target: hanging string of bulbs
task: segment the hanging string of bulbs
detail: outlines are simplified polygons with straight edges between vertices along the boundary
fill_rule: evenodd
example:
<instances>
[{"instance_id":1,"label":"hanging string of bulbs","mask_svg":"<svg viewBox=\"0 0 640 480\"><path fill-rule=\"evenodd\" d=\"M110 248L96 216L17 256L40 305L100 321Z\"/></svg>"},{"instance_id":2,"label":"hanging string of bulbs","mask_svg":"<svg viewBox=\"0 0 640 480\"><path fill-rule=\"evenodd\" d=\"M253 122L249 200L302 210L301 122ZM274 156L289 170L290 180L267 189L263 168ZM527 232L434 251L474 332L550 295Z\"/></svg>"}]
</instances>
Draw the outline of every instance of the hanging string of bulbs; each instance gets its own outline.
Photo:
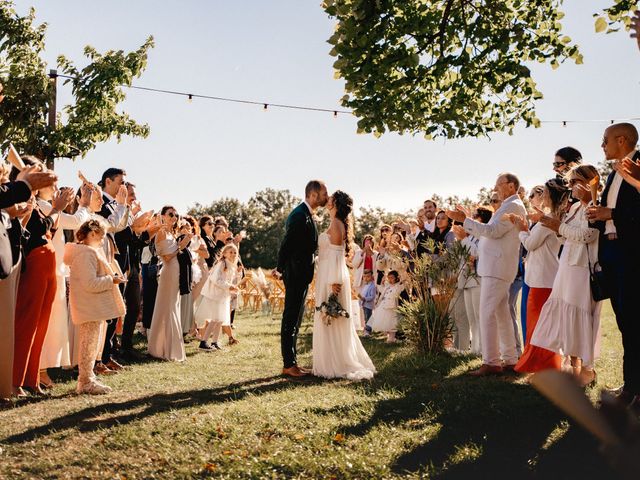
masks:
<instances>
[{"instance_id":1,"label":"hanging string of bulbs","mask_svg":"<svg viewBox=\"0 0 640 480\"><path fill-rule=\"evenodd\" d=\"M352 111L346 110L322 108L297 105L265 102L200 94L171 90L146 87L135 85L130 85L122 84L121 86L130 89L185 97L190 104L196 98L201 99L232 103L261 106L265 112L270 107L275 108L299 110L306 111L328 113L333 114L334 119L341 115L353 115ZM607 123L640 121L640 117L633 117L631 118L605 119L564 120L540 120L544 124L561 124L564 128L570 123ZM52 78L59 78L75 80L76 77L57 73L52 70L49 75Z\"/></svg>"},{"instance_id":2,"label":"hanging string of bulbs","mask_svg":"<svg viewBox=\"0 0 640 480\"><path fill-rule=\"evenodd\" d=\"M266 102L216 96L211 95L199 94L170 90L153 88L134 85L120 85L123 87L136 90L186 97L189 102L192 102L194 98L242 104L262 106L265 111L270 107L274 108L289 109L308 111L330 113L336 118L339 114L354 115L351 111L345 110L321 108L297 105ZM60 74L51 73L50 76L53 78L57 77L66 79L75 80L76 77Z\"/></svg>"}]
</instances>

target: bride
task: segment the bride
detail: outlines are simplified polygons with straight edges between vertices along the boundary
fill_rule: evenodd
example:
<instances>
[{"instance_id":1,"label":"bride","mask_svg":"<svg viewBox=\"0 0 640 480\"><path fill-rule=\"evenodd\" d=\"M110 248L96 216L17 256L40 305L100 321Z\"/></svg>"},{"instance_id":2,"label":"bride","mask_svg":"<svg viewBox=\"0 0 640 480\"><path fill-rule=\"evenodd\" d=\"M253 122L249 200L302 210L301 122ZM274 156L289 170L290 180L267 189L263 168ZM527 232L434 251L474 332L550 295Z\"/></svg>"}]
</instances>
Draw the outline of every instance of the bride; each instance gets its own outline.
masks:
<instances>
[{"instance_id":1,"label":"bride","mask_svg":"<svg viewBox=\"0 0 640 480\"><path fill-rule=\"evenodd\" d=\"M328 200L326 208L330 215L330 224L328 230L320 235L315 288L315 302L317 308L327 301L331 293L335 293L342 307L351 317L351 288L349 274L346 263L346 256L349 252L352 239L352 228L349 217L352 211L353 201L349 195L341 191L336 191ZM351 319L344 316L333 318L328 323L326 316L316 309L314 317L313 338L313 375L325 378L345 378L353 380L371 379L375 373L375 367L361 343Z\"/></svg>"}]
</instances>

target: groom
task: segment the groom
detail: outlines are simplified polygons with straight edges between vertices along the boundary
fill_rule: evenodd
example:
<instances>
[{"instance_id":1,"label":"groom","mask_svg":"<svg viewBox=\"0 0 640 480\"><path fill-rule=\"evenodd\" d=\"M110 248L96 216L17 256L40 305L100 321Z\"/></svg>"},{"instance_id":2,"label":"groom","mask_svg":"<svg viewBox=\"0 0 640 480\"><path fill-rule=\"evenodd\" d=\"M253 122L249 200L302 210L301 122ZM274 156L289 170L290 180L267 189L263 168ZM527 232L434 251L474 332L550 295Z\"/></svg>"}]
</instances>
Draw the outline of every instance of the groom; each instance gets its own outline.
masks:
<instances>
[{"instance_id":1,"label":"groom","mask_svg":"<svg viewBox=\"0 0 640 480\"><path fill-rule=\"evenodd\" d=\"M281 348L284 365L283 374L292 377L301 377L310 373L297 365L297 337L304 311L304 307L309 285L313 279L315 254L318 246L318 232L313 216L315 209L326 205L328 198L326 185L321 181L312 179L305 188L305 200L292 211L288 217L285 226L285 235L279 251L277 267L274 272L274 276L282 276L285 287L285 301L281 329Z\"/></svg>"}]
</instances>

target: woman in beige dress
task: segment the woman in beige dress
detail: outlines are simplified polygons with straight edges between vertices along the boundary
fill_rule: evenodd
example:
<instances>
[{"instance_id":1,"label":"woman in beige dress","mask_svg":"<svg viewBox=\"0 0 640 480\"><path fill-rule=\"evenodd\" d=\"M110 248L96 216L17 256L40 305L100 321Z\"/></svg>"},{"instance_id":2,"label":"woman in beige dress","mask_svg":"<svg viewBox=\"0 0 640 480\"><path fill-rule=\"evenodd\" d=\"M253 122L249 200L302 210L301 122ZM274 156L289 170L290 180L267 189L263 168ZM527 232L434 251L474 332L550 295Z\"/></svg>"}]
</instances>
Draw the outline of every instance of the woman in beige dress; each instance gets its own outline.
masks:
<instances>
[{"instance_id":1,"label":"woman in beige dress","mask_svg":"<svg viewBox=\"0 0 640 480\"><path fill-rule=\"evenodd\" d=\"M185 354L180 316L179 267L177 257L178 251L187 247L191 241L192 235L187 233L178 245L175 229L178 219L178 214L172 206L166 206L161 209L162 227L155 237L155 245L157 253L162 261L155 306L150 328L148 332L148 351L151 356L167 360L178 361L185 361Z\"/></svg>"}]
</instances>

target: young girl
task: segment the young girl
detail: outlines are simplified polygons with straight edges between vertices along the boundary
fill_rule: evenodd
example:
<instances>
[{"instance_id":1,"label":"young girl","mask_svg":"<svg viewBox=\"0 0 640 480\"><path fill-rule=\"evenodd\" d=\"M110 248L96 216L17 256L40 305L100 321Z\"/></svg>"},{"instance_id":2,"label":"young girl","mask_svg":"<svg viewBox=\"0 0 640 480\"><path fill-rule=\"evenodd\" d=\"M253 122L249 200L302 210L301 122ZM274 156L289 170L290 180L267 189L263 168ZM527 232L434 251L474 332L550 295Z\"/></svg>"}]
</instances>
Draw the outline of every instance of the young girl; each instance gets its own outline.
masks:
<instances>
[{"instance_id":1,"label":"young girl","mask_svg":"<svg viewBox=\"0 0 640 480\"><path fill-rule=\"evenodd\" d=\"M239 342L234 338L230 327L231 299L232 295L237 293L238 289L234 284L237 268L238 248L233 244L228 244L222 248L220 260L214 266L201 291L201 300L195 313L195 321L198 326L206 326L199 348L206 351L220 350L218 343L221 330L228 335L230 346ZM212 336L212 344L208 345L208 339Z\"/></svg>"},{"instance_id":2,"label":"young girl","mask_svg":"<svg viewBox=\"0 0 640 480\"><path fill-rule=\"evenodd\" d=\"M111 388L97 381L93 369L99 346L99 339L106 320L124 316L125 306L117 284L124 282L122 277L117 275L107 260L102 249L106 228L99 220L93 219L84 223L76 233L77 243L69 243L65 244L64 263L70 267L69 292L69 301L71 317L78 330L79 338L79 358L78 365L79 371L77 393L98 394L105 394L111 391Z\"/></svg>"},{"instance_id":3,"label":"young girl","mask_svg":"<svg viewBox=\"0 0 640 480\"><path fill-rule=\"evenodd\" d=\"M396 334L398 319L397 309L399 299L404 287L399 281L399 275L397 271L393 270L387 274L387 283L383 286L377 286L381 293L368 325L374 331L381 331L387 333L387 343L396 343Z\"/></svg>"}]
</instances>

